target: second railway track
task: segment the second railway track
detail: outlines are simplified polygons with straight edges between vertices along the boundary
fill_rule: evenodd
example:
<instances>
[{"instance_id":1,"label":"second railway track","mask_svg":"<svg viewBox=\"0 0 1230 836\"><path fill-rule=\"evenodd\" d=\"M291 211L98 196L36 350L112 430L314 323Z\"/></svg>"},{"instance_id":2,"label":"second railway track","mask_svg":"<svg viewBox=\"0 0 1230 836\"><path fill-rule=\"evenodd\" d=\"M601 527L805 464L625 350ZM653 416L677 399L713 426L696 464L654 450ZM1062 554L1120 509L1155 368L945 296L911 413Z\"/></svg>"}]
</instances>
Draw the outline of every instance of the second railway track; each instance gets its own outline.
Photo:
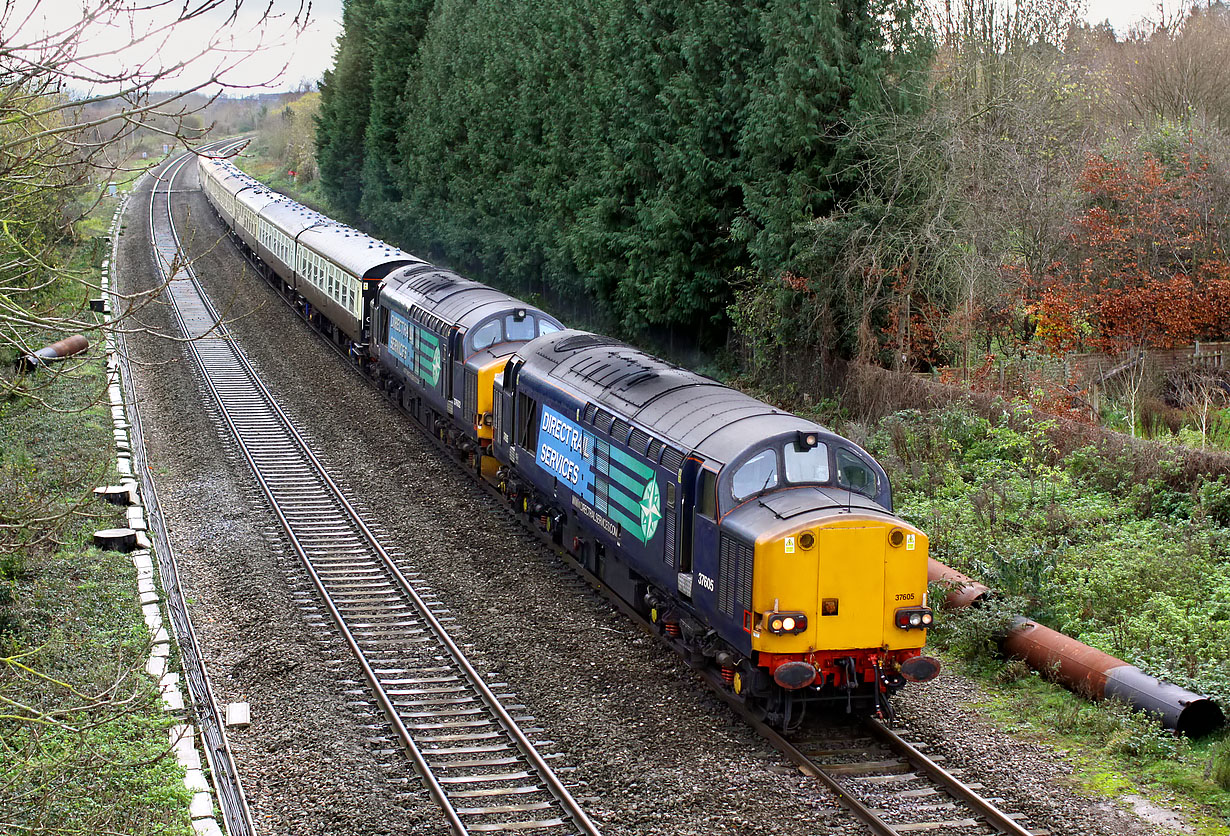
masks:
<instances>
[{"instance_id":1,"label":"second railway track","mask_svg":"<svg viewBox=\"0 0 1230 836\"><path fill-rule=\"evenodd\" d=\"M320 462L307 441L281 409L220 320L182 254L170 210L170 194L188 156L171 163L151 193L150 236L157 265L191 353L225 423L342 638L354 654L386 718L455 833L598 834L597 829L501 701L496 685L486 683L449 636L442 619L417 591Z\"/></svg>"}]
</instances>

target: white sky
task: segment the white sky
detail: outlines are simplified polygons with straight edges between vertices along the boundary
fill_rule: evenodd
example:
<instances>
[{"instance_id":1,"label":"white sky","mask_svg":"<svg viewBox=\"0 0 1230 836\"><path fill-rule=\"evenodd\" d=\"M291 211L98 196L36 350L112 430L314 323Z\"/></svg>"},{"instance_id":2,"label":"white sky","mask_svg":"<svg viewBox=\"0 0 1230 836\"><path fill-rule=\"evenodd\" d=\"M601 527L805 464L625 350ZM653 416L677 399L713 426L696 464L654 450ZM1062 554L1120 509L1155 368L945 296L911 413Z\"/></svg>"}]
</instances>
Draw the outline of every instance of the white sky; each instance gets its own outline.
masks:
<instances>
[{"instance_id":1,"label":"white sky","mask_svg":"<svg viewBox=\"0 0 1230 836\"><path fill-rule=\"evenodd\" d=\"M208 79L219 67L240 63L223 73L223 80L235 86L234 96L258 91L295 89L303 80L317 81L332 64L337 36L341 33L341 0L310 0L310 22L305 29L291 29L291 20L301 9L300 0L272 0L272 19L262 25L258 19L268 0L237 0L242 3L238 22L220 31L221 49L191 62L190 68L158 85L158 90L183 89ZM154 62L166 67L200 53L229 10L216 10L206 17L175 29L169 36L147 40L147 46L126 50L123 65L130 68L154 54ZM12 37L18 23L33 9L33 17L18 34L53 30L81 17L82 7L97 7L100 0L0 0L0 6L8 10L0 40L10 46L21 39ZM1108 19L1120 37L1143 18L1159 19L1159 3L1164 3L1168 17L1185 5L1181 0L1087 0L1087 19L1094 24ZM107 53L119 50L169 12L175 12L185 4L197 5L203 0L171 0L166 9L139 14L136 26L93 26L84 46L89 53ZM95 58L93 65L113 72L118 65L113 55ZM102 0L149 7L160 0Z\"/></svg>"},{"instance_id":2,"label":"white sky","mask_svg":"<svg viewBox=\"0 0 1230 836\"><path fill-rule=\"evenodd\" d=\"M1163 6L1168 19L1180 9L1189 7L1194 0L1185 3L1174 0L1087 0L1087 8L1086 19L1094 25L1108 19L1119 37L1127 35L1130 28L1143 19L1159 21Z\"/></svg>"},{"instance_id":3,"label":"white sky","mask_svg":"<svg viewBox=\"0 0 1230 836\"><path fill-rule=\"evenodd\" d=\"M209 0L0 0L3 19L0 41L9 50L47 34L61 31L83 18L83 9L121 6L140 8L133 14L116 14L90 25L77 53L84 76L129 74L138 68L148 72L164 71L186 61L188 67L157 82L155 90L181 90L206 82L217 73L234 95L296 88L302 80L317 81L332 63L337 38L341 31L341 0L223 0L221 7L164 32L159 30L186 8L197 8ZM91 87L88 78L72 84L79 91ZM234 21L228 21L238 4ZM96 84L103 89L112 89L110 85ZM306 10L307 26L301 24Z\"/></svg>"}]
</instances>

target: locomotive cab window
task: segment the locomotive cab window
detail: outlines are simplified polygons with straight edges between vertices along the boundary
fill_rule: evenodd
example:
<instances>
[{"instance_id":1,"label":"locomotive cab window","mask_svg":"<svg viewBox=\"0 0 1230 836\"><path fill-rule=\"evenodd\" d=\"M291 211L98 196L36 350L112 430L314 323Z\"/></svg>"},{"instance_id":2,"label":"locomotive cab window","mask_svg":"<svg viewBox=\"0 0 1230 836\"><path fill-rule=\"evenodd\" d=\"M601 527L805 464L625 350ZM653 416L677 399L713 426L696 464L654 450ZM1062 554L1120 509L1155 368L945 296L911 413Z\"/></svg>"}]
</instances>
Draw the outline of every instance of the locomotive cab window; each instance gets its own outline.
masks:
<instances>
[{"instance_id":1,"label":"locomotive cab window","mask_svg":"<svg viewBox=\"0 0 1230 836\"><path fill-rule=\"evenodd\" d=\"M731 489L735 499L741 501L753 495L777 486L778 482L778 472L776 451L769 449L757 454L739 467L732 476Z\"/></svg>"},{"instance_id":2,"label":"locomotive cab window","mask_svg":"<svg viewBox=\"0 0 1230 836\"><path fill-rule=\"evenodd\" d=\"M515 315L507 315L504 319L507 341L527 341L533 339L536 335L536 326L535 319L531 316L527 316L523 312L519 320Z\"/></svg>"},{"instance_id":3,"label":"locomotive cab window","mask_svg":"<svg viewBox=\"0 0 1230 836\"><path fill-rule=\"evenodd\" d=\"M501 337L501 325L499 319L489 321L472 332L471 337L471 351L481 351L500 341Z\"/></svg>"},{"instance_id":4,"label":"locomotive cab window","mask_svg":"<svg viewBox=\"0 0 1230 836\"><path fill-rule=\"evenodd\" d=\"M842 487L874 498L877 493L877 478L873 469L860 457L852 451L839 447L835 451L835 461L837 473L837 482Z\"/></svg>"},{"instance_id":5,"label":"locomotive cab window","mask_svg":"<svg viewBox=\"0 0 1230 836\"><path fill-rule=\"evenodd\" d=\"M783 454L786 481L793 484L824 484L830 482L829 452L826 444L819 443L809 448L797 442L791 442L784 445Z\"/></svg>"},{"instance_id":6,"label":"locomotive cab window","mask_svg":"<svg viewBox=\"0 0 1230 836\"><path fill-rule=\"evenodd\" d=\"M561 330L560 327L553 323L546 320L539 320L538 327L538 335L541 336L557 332Z\"/></svg>"},{"instance_id":7,"label":"locomotive cab window","mask_svg":"<svg viewBox=\"0 0 1230 836\"><path fill-rule=\"evenodd\" d=\"M537 403L530 397L521 393L518 397L519 438L517 443L524 449L531 449L534 443L537 426L536 418L537 412Z\"/></svg>"},{"instance_id":8,"label":"locomotive cab window","mask_svg":"<svg viewBox=\"0 0 1230 836\"><path fill-rule=\"evenodd\" d=\"M698 513L710 519L717 519L717 474L707 470L702 470L699 489L700 493L696 508Z\"/></svg>"}]
</instances>

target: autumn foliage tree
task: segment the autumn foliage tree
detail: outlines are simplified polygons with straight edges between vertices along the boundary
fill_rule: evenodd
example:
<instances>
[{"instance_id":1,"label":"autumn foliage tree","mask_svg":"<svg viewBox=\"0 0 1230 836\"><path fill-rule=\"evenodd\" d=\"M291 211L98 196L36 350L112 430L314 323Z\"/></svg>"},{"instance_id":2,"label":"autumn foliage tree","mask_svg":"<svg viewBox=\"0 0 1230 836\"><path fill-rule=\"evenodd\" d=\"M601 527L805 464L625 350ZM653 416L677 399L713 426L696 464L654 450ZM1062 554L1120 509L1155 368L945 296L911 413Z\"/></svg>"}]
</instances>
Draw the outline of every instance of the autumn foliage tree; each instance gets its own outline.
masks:
<instances>
[{"instance_id":1,"label":"autumn foliage tree","mask_svg":"<svg viewBox=\"0 0 1230 836\"><path fill-rule=\"evenodd\" d=\"M1222 234L1226 226L1225 205L1210 158L1189 138L1171 154L1146 153L1090 156L1077 186L1086 199L1084 209L1071 226L1069 257L1050 266L1031 286L1038 338L1053 352L1090 348L1114 353L1129 349L1166 348L1202 339L1221 339L1230 334L1230 266Z\"/></svg>"}]
</instances>

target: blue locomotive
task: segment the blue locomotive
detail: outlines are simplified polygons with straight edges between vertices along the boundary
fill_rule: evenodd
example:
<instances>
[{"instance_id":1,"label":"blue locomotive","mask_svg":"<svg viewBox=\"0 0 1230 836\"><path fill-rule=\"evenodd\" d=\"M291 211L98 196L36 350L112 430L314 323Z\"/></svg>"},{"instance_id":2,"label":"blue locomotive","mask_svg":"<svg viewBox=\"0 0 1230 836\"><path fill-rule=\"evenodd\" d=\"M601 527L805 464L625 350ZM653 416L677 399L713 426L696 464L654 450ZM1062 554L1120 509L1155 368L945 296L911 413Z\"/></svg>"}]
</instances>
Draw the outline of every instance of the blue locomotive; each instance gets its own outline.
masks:
<instances>
[{"instance_id":1,"label":"blue locomotive","mask_svg":"<svg viewBox=\"0 0 1230 836\"><path fill-rule=\"evenodd\" d=\"M881 466L859 446L813 423L604 336L568 329L540 309L363 235L271 192L224 160L202 158L199 169L206 197L249 255L311 321L341 345L401 407L497 486L515 507L628 604L646 616L671 644L778 725L791 725L807 703L836 703L850 710L887 709L886 698L908 682L937 676L939 664L921 653L933 615L927 601L927 535L893 514L890 484Z\"/></svg>"}]
</instances>

